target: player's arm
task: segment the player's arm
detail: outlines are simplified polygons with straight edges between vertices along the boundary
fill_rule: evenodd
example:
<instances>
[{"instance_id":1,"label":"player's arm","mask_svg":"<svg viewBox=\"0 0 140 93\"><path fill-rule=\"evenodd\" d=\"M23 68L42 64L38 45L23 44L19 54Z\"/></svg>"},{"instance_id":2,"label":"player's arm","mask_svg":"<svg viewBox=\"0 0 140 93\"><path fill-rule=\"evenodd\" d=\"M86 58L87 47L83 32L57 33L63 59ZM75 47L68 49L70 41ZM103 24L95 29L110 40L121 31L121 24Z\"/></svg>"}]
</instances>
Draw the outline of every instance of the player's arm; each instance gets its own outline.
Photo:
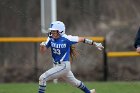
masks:
<instances>
[{"instance_id":1,"label":"player's arm","mask_svg":"<svg viewBox=\"0 0 140 93\"><path fill-rule=\"evenodd\" d=\"M49 43L50 39L48 36L47 41L40 43L40 51L43 55L49 47L50 45L50 41Z\"/></svg>"},{"instance_id":2,"label":"player's arm","mask_svg":"<svg viewBox=\"0 0 140 93\"><path fill-rule=\"evenodd\" d=\"M79 38L78 42L82 42L87 44L94 45L100 50L102 50L104 48L101 43L98 43L94 41L83 37L79 37Z\"/></svg>"}]
</instances>

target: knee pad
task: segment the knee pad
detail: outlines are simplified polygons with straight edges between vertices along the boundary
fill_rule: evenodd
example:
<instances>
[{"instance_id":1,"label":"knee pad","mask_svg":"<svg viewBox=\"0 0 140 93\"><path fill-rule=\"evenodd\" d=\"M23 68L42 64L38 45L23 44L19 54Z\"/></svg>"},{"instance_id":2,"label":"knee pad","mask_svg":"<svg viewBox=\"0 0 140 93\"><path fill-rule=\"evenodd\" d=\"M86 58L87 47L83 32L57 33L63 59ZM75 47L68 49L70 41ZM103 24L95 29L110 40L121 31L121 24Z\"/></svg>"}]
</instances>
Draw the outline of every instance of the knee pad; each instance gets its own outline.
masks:
<instances>
[{"instance_id":1,"label":"knee pad","mask_svg":"<svg viewBox=\"0 0 140 93\"><path fill-rule=\"evenodd\" d=\"M78 87L81 83L82 82L76 79L74 80L76 81L71 82L74 87Z\"/></svg>"},{"instance_id":2,"label":"knee pad","mask_svg":"<svg viewBox=\"0 0 140 93\"><path fill-rule=\"evenodd\" d=\"M42 74L39 78L39 85L46 86L46 80L44 76Z\"/></svg>"},{"instance_id":3,"label":"knee pad","mask_svg":"<svg viewBox=\"0 0 140 93\"><path fill-rule=\"evenodd\" d=\"M77 80L79 81L77 81L75 86L78 87L81 83L81 81Z\"/></svg>"}]
</instances>

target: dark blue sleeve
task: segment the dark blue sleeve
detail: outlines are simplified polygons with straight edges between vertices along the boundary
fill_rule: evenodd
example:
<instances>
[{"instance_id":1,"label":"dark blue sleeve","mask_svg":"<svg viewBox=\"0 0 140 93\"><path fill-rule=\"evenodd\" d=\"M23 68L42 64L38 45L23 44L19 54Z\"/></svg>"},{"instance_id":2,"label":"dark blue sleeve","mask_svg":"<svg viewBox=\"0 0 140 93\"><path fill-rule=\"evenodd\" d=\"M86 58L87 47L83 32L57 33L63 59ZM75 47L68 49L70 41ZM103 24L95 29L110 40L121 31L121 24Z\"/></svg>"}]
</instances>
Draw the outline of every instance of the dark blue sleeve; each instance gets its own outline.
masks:
<instances>
[{"instance_id":1,"label":"dark blue sleeve","mask_svg":"<svg viewBox=\"0 0 140 93\"><path fill-rule=\"evenodd\" d=\"M134 43L134 47L137 48L137 46L140 46L140 26L139 29L136 35Z\"/></svg>"},{"instance_id":2,"label":"dark blue sleeve","mask_svg":"<svg viewBox=\"0 0 140 93\"><path fill-rule=\"evenodd\" d=\"M46 43L46 47L49 48L51 45L51 39L49 39Z\"/></svg>"}]
</instances>

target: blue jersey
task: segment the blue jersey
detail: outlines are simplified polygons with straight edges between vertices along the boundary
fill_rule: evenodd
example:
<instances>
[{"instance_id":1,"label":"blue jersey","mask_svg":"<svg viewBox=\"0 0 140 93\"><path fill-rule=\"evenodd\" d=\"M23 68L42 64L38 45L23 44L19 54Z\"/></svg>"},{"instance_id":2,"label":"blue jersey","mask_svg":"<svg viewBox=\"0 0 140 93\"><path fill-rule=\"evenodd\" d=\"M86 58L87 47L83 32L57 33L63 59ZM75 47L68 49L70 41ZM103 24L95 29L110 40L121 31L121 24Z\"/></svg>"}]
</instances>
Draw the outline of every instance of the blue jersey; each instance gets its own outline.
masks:
<instances>
[{"instance_id":1,"label":"blue jersey","mask_svg":"<svg viewBox=\"0 0 140 93\"><path fill-rule=\"evenodd\" d=\"M56 62L69 61L70 60L69 56L70 58L70 47L73 43L74 44L78 42L78 36L74 36L68 35L65 34L65 35L59 37L58 39L48 38L45 44L48 49L50 46L51 49L53 61Z\"/></svg>"}]
</instances>

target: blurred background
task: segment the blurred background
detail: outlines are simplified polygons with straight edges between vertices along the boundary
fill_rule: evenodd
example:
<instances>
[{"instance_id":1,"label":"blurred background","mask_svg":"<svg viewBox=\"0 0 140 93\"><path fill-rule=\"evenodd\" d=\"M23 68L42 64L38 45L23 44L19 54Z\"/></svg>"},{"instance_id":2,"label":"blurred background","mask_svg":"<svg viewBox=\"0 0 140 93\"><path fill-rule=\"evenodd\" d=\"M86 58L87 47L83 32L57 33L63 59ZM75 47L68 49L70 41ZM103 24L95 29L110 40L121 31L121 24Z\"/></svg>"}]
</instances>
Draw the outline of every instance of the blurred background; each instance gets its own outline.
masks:
<instances>
[{"instance_id":1,"label":"blurred background","mask_svg":"<svg viewBox=\"0 0 140 93\"><path fill-rule=\"evenodd\" d=\"M82 36L92 36L90 37L99 36L104 37L106 41L106 52L113 51L135 51L133 46L136 33L140 25L140 0L57 0L57 20L63 21L66 26L66 33L68 34ZM39 53L39 46L40 42L36 43L23 42L21 43L4 42L0 42L0 82L38 82L38 78L43 72L52 67L51 58L50 53L46 53L44 56ZM0 37L43 37L48 36L41 32L41 4L40 0L0 0ZM76 47L78 54L72 63L72 70L77 78L81 80L90 81L104 81L104 62L103 53L99 51L93 46L81 44L77 44ZM139 56L135 57L122 57L108 58L108 68L107 81L140 81L140 64L139 60L140 60Z\"/></svg>"}]
</instances>

